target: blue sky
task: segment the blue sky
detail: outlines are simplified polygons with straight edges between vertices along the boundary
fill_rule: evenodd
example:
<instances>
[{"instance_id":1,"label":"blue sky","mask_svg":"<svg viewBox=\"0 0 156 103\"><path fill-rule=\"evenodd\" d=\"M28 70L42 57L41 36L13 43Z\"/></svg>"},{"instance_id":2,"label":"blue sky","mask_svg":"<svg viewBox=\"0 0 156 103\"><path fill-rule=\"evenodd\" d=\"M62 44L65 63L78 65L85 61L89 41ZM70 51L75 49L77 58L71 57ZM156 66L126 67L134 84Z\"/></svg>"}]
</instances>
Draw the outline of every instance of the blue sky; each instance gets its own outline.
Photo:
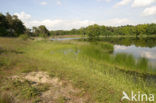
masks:
<instances>
[{"instance_id":1,"label":"blue sky","mask_svg":"<svg viewBox=\"0 0 156 103\"><path fill-rule=\"evenodd\" d=\"M27 27L38 26L42 24L47 26L47 28L51 30L66 29L78 28L87 26L93 24L105 25L114 26L130 24L134 24L134 25L138 24L149 23L156 23L156 0L0 0L0 12L4 13L9 12L9 13L17 15L24 23Z\"/></svg>"}]
</instances>

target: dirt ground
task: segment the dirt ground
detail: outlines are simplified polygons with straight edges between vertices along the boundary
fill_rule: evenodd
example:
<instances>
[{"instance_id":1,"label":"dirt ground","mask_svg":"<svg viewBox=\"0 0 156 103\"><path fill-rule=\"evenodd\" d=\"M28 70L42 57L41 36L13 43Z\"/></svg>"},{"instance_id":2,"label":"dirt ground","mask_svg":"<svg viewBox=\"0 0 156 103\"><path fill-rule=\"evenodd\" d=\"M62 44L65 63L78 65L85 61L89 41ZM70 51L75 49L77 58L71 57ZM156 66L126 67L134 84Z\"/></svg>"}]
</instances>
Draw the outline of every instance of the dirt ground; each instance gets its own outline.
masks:
<instances>
[{"instance_id":1,"label":"dirt ground","mask_svg":"<svg viewBox=\"0 0 156 103\"><path fill-rule=\"evenodd\" d=\"M60 79L56 77L52 78L47 74L49 73L43 72L39 71L41 72L32 72L25 74L27 73L22 74L18 76L12 76L12 79L17 80L18 80L22 81L27 80L35 83L33 85L35 86L40 84L44 84L48 85L49 88L40 95L40 100L42 100L38 103L86 103L89 99L89 97L85 94L83 94L83 90L77 89L79 88L74 88L71 83L68 82L64 80L60 80Z\"/></svg>"}]
</instances>

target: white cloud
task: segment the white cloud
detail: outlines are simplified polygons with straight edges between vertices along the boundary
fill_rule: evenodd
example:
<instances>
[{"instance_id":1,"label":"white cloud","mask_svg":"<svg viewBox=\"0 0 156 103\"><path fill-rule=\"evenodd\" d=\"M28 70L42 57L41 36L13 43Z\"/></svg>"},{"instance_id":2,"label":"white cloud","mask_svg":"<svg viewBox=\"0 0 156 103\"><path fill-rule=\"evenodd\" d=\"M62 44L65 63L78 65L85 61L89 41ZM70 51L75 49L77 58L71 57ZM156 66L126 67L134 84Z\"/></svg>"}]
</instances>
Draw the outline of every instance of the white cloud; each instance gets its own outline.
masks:
<instances>
[{"instance_id":1,"label":"white cloud","mask_svg":"<svg viewBox=\"0 0 156 103\"><path fill-rule=\"evenodd\" d=\"M75 28L77 29L81 27L85 27L89 25L93 24L96 22L86 20L80 21L82 20L67 20L57 19L53 20L47 19L48 20L36 21L38 20L32 21L31 21L26 25L29 27L35 26L44 25L50 30L60 30L58 29L65 30L69 30Z\"/></svg>"},{"instance_id":2,"label":"white cloud","mask_svg":"<svg viewBox=\"0 0 156 103\"><path fill-rule=\"evenodd\" d=\"M23 21L27 20L31 18L31 15L24 13L26 12L23 12L19 13L14 13L14 15L17 15L19 19L23 20Z\"/></svg>"},{"instance_id":3,"label":"white cloud","mask_svg":"<svg viewBox=\"0 0 156 103\"><path fill-rule=\"evenodd\" d=\"M51 20L53 19L37 20L32 20L31 15L24 12L20 12L22 13L15 13L15 15L16 15L23 21L26 26L30 28L34 26L44 25L50 30L61 30L59 29L65 30L69 30L75 28L77 29L81 27L85 27L89 25L96 24L94 23L101 25L117 26L121 25L134 24L132 21L126 18L113 18L102 22L98 22L87 20L76 20L78 19L74 20L75 19L71 20L57 19Z\"/></svg>"},{"instance_id":4,"label":"white cloud","mask_svg":"<svg viewBox=\"0 0 156 103\"><path fill-rule=\"evenodd\" d=\"M125 50L129 47L118 45L116 45L114 46L115 50Z\"/></svg>"},{"instance_id":5,"label":"white cloud","mask_svg":"<svg viewBox=\"0 0 156 103\"><path fill-rule=\"evenodd\" d=\"M130 0L122 0L116 4L115 7L123 6L126 5L132 1Z\"/></svg>"},{"instance_id":6,"label":"white cloud","mask_svg":"<svg viewBox=\"0 0 156 103\"><path fill-rule=\"evenodd\" d=\"M134 0L132 4L132 7L141 7L150 5L155 2L156 2L156 0Z\"/></svg>"},{"instance_id":7,"label":"white cloud","mask_svg":"<svg viewBox=\"0 0 156 103\"><path fill-rule=\"evenodd\" d=\"M95 23L94 21L84 20L68 20L58 19L50 20L52 19L38 20L33 20L31 19L31 15L29 14L24 13L26 12L23 12L19 13L15 13L15 15L16 15L23 21L26 26L26 27L30 28L34 26L44 25L50 30L58 30L60 29L65 30L69 30L74 28L78 28L77 29L81 27L85 27L92 24L96 24Z\"/></svg>"},{"instance_id":8,"label":"white cloud","mask_svg":"<svg viewBox=\"0 0 156 103\"><path fill-rule=\"evenodd\" d=\"M128 24L133 25L134 23L134 22L126 18L113 18L111 19L110 19L106 21L105 21L100 25L104 25L115 26L128 25Z\"/></svg>"},{"instance_id":9,"label":"white cloud","mask_svg":"<svg viewBox=\"0 0 156 103\"><path fill-rule=\"evenodd\" d=\"M144 51L142 53L141 51L141 56L149 59L156 59L156 54L154 52Z\"/></svg>"},{"instance_id":10,"label":"white cloud","mask_svg":"<svg viewBox=\"0 0 156 103\"><path fill-rule=\"evenodd\" d=\"M156 15L156 6L152 6L152 7L145 8L142 14L143 16L147 16Z\"/></svg>"},{"instance_id":11,"label":"white cloud","mask_svg":"<svg viewBox=\"0 0 156 103\"><path fill-rule=\"evenodd\" d=\"M40 2L41 5L47 5L47 2L43 1L44 2Z\"/></svg>"},{"instance_id":12,"label":"white cloud","mask_svg":"<svg viewBox=\"0 0 156 103\"><path fill-rule=\"evenodd\" d=\"M61 6L62 4L62 2L58 0L57 0L56 4L57 2L57 5Z\"/></svg>"},{"instance_id":13,"label":"white cloud","mask_svg":"<svg viewBox=\"0 0 156 103\"><path fill-rule=\"evenodd\" d=\"M95 0L98 2L107 1L105 2L110 2L112 0Z\"/></svg>"}]
</instances>

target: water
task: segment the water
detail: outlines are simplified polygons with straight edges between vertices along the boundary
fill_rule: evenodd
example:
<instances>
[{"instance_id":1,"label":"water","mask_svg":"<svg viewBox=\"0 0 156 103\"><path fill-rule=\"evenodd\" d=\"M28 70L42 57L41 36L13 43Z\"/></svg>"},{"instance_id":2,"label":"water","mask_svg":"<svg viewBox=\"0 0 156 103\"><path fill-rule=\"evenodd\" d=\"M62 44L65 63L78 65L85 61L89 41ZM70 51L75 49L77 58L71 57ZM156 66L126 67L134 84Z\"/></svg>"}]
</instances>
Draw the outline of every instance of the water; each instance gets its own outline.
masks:
<instances>
[{"instance_id":1,"label":"water","mask_svg":"<svg viewBox=\"0 0 156 103\"><path fill-rule=\"evenodd\" d=\"M121 53L125 53L133 55L136 59L140 57L143 57L148 59L150 65L154 68L156 68L156 47L151 48L147 47L137 47L134 45L129 46L119 45L114 45L114 54Z\"/></svg>"},{"instance_id":2,"label":"water","mask_svg":"<svg viewBox=\"0 0 156 103\"><path fill-rule=\"evenodd\" d=\"M57 41L66 40L76 40L81 38L53 38L50 40L59 40Z\"/></svg>"},{"instance_id":3,"label":"water","mask_svg":"<svg viewBox=\"0 0 156 103\"><path fill-rule=\"evenodd\" d=\"M156 37L144 37L140 38L130 37L104 37L106 38L101 38L100 40L114 44L114 49L113 53L115 54L120 53L124 53L133 55L136 59L141 58L139 57L143 57L147 59L148 59L149 65L153 66L152 67L152 68L156 68ZM59 40L57 41L64 40L73 40L82 39L80 38L57 38L55 39L50 39L53 40Z\"/></svg>"},{"instance_id":4,"label":"water","mask_svg":"<svg viewBox=\"0 0 156 103\"><path fill-rule=\"evenodd\" d=\"M140 38L133 38L135 37L127 38L128 37L124 38L115 38L111 37L113 38L104 38L101 40L105 41L110 42L114 44L114 52L113 52L114 54L121 53L131 54L132 55L137 59L141 57L143 57L147 59L148 59L149 65L153 67L151 68L156 68L156 37L152 37Z\"/></svg>"}]
</instances>

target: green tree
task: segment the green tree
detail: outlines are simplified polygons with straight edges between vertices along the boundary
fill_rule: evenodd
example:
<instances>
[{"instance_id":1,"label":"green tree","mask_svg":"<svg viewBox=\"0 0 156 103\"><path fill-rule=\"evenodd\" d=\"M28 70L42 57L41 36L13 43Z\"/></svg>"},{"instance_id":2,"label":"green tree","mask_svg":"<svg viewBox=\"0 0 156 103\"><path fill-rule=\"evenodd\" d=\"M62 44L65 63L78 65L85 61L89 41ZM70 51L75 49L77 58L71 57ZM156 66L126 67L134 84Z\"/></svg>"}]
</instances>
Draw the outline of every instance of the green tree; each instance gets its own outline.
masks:
<instances>
[{"instance_id":1,"label":"green tree","mask_svg":"<svg viewBox=\"0 0 156 103\"><path fill-rule=\"evenodd\" d=\"M100 33L100 29L101 29L99 25L95 24L93 25L91 25L86 28L86 33L88 36L90 40L97 39L99 37Z\"/></svg>"},{"instance_id":2,"label":"green tree","mask_svg":"<svg viewBox=\"0 0 156 103\"><path fill-rule=\"evenodd\" d=\"M135 32L136 36L138 36L144 34L146 34L147 26L149 25L145 24L141 24L143 25L137 25L136 28L136 34Z\"/></svg>"},{"instance_id":3,"label":"green tree","mask_svg":"<svg viewBox=\"0 0 156 103\"><path fill-rule=\"evenodd\" d=\"M0 36L7 36L8 23L5 16L4 15L0 13Z\"/></svg>"},{"instance_id":4,"label":"green tree","mask_svg":"<svg viewBox=\"0 0 156 103\"><path fill-rule=\"evenodd\" d=\"M107 35L106 31L106 27L103 25L104 26L100 26L100 35L102 35L106 36Z\"/></svg>"},{"instance_id":5,"label":"green tree","mask_svg":"<svg viewBox=\"0 0 156 103\"><path fill-rule=\"evenodd\" d=\"M39 31L37 27L32 27L32 32L33 34L31 35L35 36L39 36L40 31Z\"/></svg>"},{"instance_id":6,"label":"green tree","mask_svg":"<svg viewBox=\"0 0 156 103\"><path fill-rule=\"evenodd\" d=\"M40 25L38 28L40 34L39 35L39 36L44 37L45 37L49 36L49 32L47 28L43 25Z\"/></svg>"},{"instance_id":7,"label":"green tree","mask_svg":"<svg viewBox=\"0 0 156 103\"><path fill-rule=\"evenodd\" d=\"M12 28L14 30L14 34L15 36L19 36L19 35L24 33L26 29L22 21L18 19L18 17L14 15L12 17L13 21Z\"/></svg>"},{"instance_id":8,"label":"green tree","mask_svg":"<svg viewBox=\"0 0 156 103\"><path fill-rule=\"evenodd\" d=\"M156 24L149 24L147 28L147 34L155 34L156 36Z\"/></svg>"}]
</instances>

